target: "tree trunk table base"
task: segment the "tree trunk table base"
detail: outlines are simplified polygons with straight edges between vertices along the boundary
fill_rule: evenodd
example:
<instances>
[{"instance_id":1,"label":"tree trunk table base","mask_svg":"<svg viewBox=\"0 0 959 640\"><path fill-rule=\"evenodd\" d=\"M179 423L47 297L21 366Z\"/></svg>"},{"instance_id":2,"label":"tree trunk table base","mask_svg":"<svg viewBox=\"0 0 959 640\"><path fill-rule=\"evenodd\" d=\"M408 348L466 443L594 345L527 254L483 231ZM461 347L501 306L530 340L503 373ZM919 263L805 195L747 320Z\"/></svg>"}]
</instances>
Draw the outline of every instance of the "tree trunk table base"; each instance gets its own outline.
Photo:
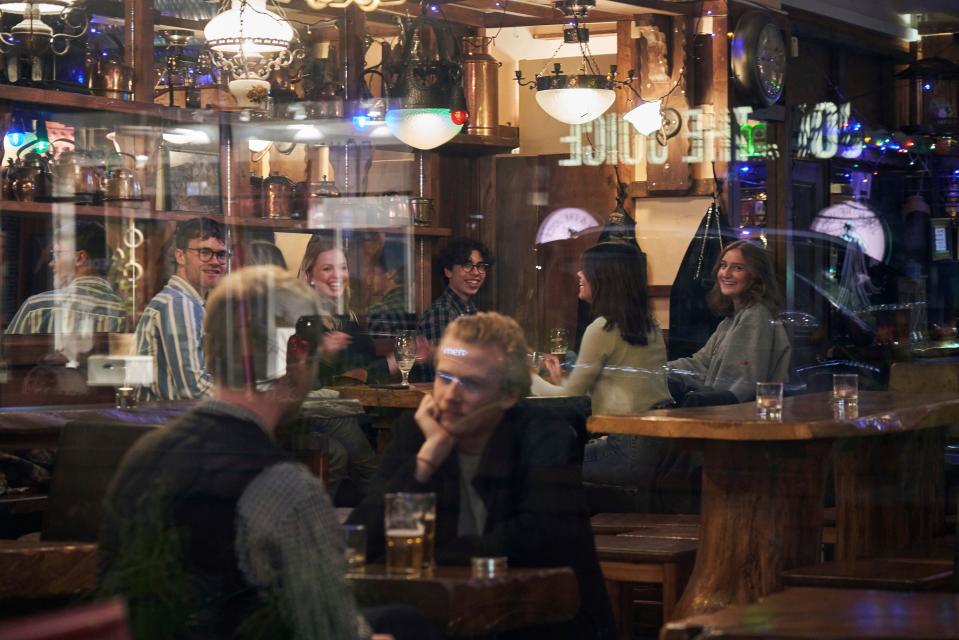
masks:
<instances>
[{"instance_id":1,"label":"tree trunk table base","mask_svg":"<svg viewBox=\"0 0 959 640\"><path fill-rule=\"evenodd\" d=\"M707 440L702 442L704 453L702 507L700 543L692 575L685 591L675 610L674 619L715 611L731 605L748 603L782 588L781 571L815 563L818 559L823 517L823 489L825 464L831 443L827 441L760 442Z\"/></svg>"}]
</instances>

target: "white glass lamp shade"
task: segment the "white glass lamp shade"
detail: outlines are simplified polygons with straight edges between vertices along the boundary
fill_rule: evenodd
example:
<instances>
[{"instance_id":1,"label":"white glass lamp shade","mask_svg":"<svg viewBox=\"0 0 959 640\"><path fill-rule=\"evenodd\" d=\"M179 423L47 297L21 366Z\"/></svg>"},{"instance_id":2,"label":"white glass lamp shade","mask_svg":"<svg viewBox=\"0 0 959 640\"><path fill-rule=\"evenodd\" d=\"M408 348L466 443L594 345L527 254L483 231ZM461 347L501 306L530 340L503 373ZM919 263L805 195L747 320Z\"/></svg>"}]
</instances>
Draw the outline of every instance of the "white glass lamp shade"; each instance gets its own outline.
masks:
<instances>
[{"instance_id":1,"label":"white glass lamp shade","mask_svg":"<svg viewBox=\"0 0 959 640\"><path fill-rule=\"evenodd\" d=\"M251 152L256 153L261 153L265 151L273 144L271 141L251 138L248 141L248 147Z\"/></svg>"},{"instance_id":2,"label":"white glass lamp shade","mask_svg":"<svg viewBox=\"0 0 959 640\"><path fill-rule=\"evenodd\" d=\"M246 57L255 57L275 54L288 49L295 36L293 28L284 18L266 8L266 0L232 0L231 8L215 16L209 21L204 29L204 36L211 49L226 54L234 54L242 52Z\"/></svg>"},{"instance_id":3,"label":"white glass lamp shade","mask_svg":"<svg viewBox=\"0 0 959 640\"><path fill-rule=\"evenodd\" d=\"M449 141L461 131L463 125L454 123L451 116L451 110L447 108L415 108L403 109L389 109L385 118L386 126L393 135L402 142L417 149L426 150L437 147Z\"/></svg>"},{"instance_id":4,"label":"white glass lamp shade","mask_svg":"<svg viewBox=\"0 0 959 640\"><path fill-rule=\"evenodd\" d=\"M628 122L642 135L649 135L658 131L662 128L662 123L661 100L656 100L645 102L630 111L624 116L624 120Z\"/></svg>"},{"instance_id":5,"label":"white glass lamp shade","mask_svg":"<svg viewBox=\"0 0 959 640\"><path fill-rule=\"evenodd\" d=\"M40 15L58 15L71 5L74 0L52 0L45 2L32 2L20 0L10 0L6 1L0 0L0 11L7 13L24 15L33 10L38 11Z\"/></svg>"},{"instance_id":6,"label":"white glass lamp shade","mask_svg":"<svg viewBox=\"0 0 959 640\"><path fill-rule=\"evenodd\" d=\"M568 124L581 124L589 122L601 116L615 102L615 93L613 89L596 88L571 87L567 88L547 89L537 90L535 96L538 104L550 117Z\"/></svg>"}]
</instances>

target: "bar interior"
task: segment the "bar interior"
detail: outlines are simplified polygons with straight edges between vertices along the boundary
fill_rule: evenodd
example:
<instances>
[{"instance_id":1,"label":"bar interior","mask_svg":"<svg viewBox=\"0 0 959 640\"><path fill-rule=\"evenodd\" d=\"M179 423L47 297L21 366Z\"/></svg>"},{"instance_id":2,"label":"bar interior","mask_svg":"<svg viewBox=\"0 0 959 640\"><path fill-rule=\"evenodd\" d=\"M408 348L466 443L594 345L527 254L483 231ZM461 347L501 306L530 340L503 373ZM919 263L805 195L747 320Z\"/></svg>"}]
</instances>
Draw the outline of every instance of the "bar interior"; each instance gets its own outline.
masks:
<instances>
[{"instance_id":1,"label":"bar interior","mask_svg":"<svg viewBox=\"0 0 959 640\"><path fill-rule=\"evenodd\" d=\"M3 640L262 638L385 640L460 638L640 639L959 638L959 540L959 4L951 0L0 0L0 636Z\"/></svg>"}]
</instances>

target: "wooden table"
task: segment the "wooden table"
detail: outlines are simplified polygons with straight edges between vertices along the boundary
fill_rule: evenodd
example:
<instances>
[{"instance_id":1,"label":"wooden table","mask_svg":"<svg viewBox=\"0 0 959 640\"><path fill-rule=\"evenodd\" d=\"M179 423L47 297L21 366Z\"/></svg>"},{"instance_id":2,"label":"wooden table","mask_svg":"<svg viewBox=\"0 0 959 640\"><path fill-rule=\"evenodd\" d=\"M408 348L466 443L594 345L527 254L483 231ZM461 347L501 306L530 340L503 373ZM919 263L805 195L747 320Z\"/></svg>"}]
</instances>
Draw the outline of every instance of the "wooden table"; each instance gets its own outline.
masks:
<instances>
[{"instance_id":1,"label":"wooden table","mask_svg":"<svg viewBox=\"0 0 959 640\"><path fill-rule=\"evenodd\" d=\"M697 616L665 625L660 634L660 640L687 640L691 638L721 638L725 640L788 640L828 638L842 638L846 640L959 639L959 599L955 594L939 593L901 593L885 591L814 588L795 588L771 595L754 604L732 607L715 613Z\"/></svg>"},{"instance_id":2,"label":"wooden table","mask_svg":"<svg viewBox=\"0 0 959 640\"><path fill-rule=\"evenodd\" d=\"M335 387L335 390L339 392L341 399L351 399L359 401L366 408L407 409L416 409L424 395L432 389L431 383L412 383L409 388L402 389L375 387L364 385L350 385Z\"/></svg>"},{"instance_id":3,"label":"wooden table","mask_svg":"<svg viewBox=\"0 0 959 640\"><path fill-rule=\"evenodd\" d=\"M781 571L818 562L823 518L823 483L826 462L835 445L837 506L837 557L846 560L928 542L942 527L942 429L931 428L959 419L959 393L920 394L861 392L858 420L834 420L827 393L785 398L782 422L757 421L753 403L712 407L661 410L628 417L594 416L589 420L590 431L689 439L704 452L701 537L693 574L675 613L677 618L749 602L781 588Z\"/></svg>"},{"instance_id":4,"label":"wooden table","mask_svg":"<svg viewBox=\"0 0 959 640\"><path fill-rule=\"evenodd\" d=\"M349 574L360 606L374 606L388 604L406 604L418 610L448 636L478 636L540 624L565 622L571 619L579 609L579 592L574 572L568 568L510 568L503 576L489 579L473 579L467 566L439 566L431 577L407 578L388 576L383 565L367 565L365 573Z\"/></svg>"}]
</instances>

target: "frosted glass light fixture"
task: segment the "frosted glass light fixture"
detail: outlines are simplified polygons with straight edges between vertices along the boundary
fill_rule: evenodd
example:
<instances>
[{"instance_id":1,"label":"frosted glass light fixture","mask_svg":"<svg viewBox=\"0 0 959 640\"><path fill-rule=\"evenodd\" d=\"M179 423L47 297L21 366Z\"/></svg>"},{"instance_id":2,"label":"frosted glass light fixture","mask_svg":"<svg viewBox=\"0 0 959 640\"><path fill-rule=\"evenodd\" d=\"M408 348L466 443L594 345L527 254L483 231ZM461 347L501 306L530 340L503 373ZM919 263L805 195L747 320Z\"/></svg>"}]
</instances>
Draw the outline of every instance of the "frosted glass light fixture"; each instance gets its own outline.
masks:
<instances>
[{"instance_id":1,"label":"frosted glass light fixture","mask_svg":"<svg viewBox=\"0 0 959 640\"><path fill-rule=\"evenodd\" d=\"M271 1L268 9L267 0L230 0L228 9L225 2L221 7L221 11L209 21L204 29L204 35L214 64L239 79L265 78L273 71L289 65L295 57L302 57L302 50L294 48L296 33L284 16L283 10Z\"/></svg>"},{"instance_id":2,"label":"frosted glass light fixture","mask_svg":"<svg viewBox=\"0 0 959 640\"><path fill-rule=\"evenodd\" d=\"M461 131L464 122L455 123L450 108L434 107L436 108L401 108L391 109L387 112L385 122L388 129L394 136L402 142L412 147L423 150L433 149L449 141Z\"/></svg>"},{"instance_id":3,"label":"frosted glass light fixture","mask_svg":"<svg viewBox=\"0 0 959 640\"><path fill-rule=\"evenodd\" d=\"M624 120L628 122L642 135L649 135L657 132L661 130L663 122L661 107L662 107L662 100L652 100L654 101L643 102L638 106L630 111L624 116Z\"/></svg>"},{"instance_id":4,"label":"frosted glass light fixture","mask_svg":"<svg viewBox=\"0 0 959 640\"><path fill-rule=\"evenodd\" d=\"M0 12L23 15L35 10L41 15L48 16L61 14L65 9L73 4L73 0L44 0L40 2L32 2L20 0L14 0L4 1L0 0Z\"/></svg>"},{"instance_id":5,"label":"frosted glass light fixture","mask_svg":"<svg viewBox=\"0 0 959 640\"><path fill-rule=\"evenodd\" d=\"M539 89L541 79L551 81L555 78L541 78L537 80L536 101L547 114L555 119L568 124L583 124L596 119L608 110L615 100L615 92L612 88L612 81L603 76L563 76L565 87ZM554 86L544 81L543 86Z\"/></svg>"}]
</instances>

